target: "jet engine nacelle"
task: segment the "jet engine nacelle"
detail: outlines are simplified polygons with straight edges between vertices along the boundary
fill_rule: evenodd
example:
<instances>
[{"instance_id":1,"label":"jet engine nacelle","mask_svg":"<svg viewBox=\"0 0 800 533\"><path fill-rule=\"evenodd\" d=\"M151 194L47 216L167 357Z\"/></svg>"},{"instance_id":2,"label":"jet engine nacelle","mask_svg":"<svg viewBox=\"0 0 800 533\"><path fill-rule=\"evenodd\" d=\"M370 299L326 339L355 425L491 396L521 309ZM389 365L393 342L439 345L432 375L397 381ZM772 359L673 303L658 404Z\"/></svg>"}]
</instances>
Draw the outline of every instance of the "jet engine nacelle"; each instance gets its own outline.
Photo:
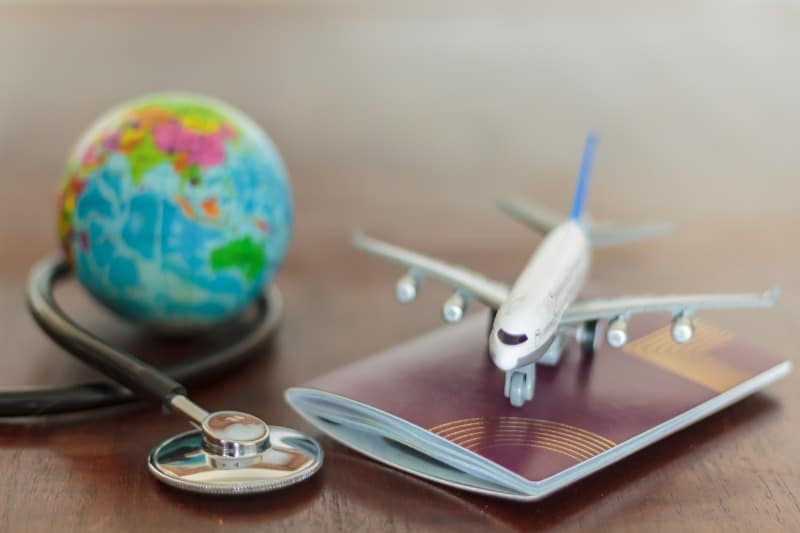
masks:
<instances>
[{"instance_id":1,"label":"jet engine nacelle","mask_svg":"<svg viewBox=\"0 0 800 533\"><path fill-rule=\"evenodd\" d=\"M419 283L418 278L410 273L408 273L398 280L395 289L395 296L398 301L402 303L409 303L415 300L418 291Z\"/></svg>"},{"instance_id":2,"label":"jet engine nacelle","mask_svg":"<svg viewBox=\"0 0 800 533\"><path fill-rule=\"evenodd\" d=\"M463 317L466 311L467 305L467 299L460 292L456 292L445 301L442 310L442 317L445 322L450 323L454 323L460 321Z\"/></svg>"},{"instance_id":3,"label":"jet engine nacelle","mask_svg":"<svg viewBox=\"0 0 800 533\"><path fill-rule=\"evenodd\" d=\"M695 328L692 317L684 312L674 317L671 330L672 337L675 342L680 344L684 344L690 341L693 337Z\"/></svg>"},{"instance_id":4,"label":"jet engine nacelle","mask_svg":"<svg viewBox=\"0 0 800 533\"><path fill-rule=\"evenodd\" d=\"M621 348L628 342L628 322L626 318L621 315L610 322L606 335L606 339L609 345L614 348Z\"/></svg>"}]
</instances>

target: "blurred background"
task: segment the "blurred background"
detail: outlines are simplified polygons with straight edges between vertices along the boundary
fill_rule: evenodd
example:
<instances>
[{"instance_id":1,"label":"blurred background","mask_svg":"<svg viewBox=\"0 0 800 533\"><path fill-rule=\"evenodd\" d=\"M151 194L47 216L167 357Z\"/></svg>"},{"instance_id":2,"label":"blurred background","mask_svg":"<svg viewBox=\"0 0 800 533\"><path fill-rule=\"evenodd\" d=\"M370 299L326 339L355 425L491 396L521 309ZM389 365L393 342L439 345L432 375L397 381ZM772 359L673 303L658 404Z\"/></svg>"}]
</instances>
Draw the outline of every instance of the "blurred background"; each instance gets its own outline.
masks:
<instances>
[{"instance_id":1,"label":"blurred background","mask_svg":"<svg viewBox=\"0 0 800 533\"><path fill-rule=\"evenodd\" d=\"M795 360L800 311L799 239L800 5L789 1L558 2L500 1L272 0L244 2L72 2L65 0L0 4L0 387L73 381L86 374L81 364L59 354L24 311L24 282L30 265L56 247L55 193L68 151L83 130L112 105L152 91L185 90L217 96L248 113L269 133L283 155L293 182L296 206L296 236L278 280L289 306L275 353L214 386L195 392L199 403L248 410L293 426L300 423L281 398L287 387L436 327L447 289L430 284L412 309L395 304L390 294L400 271L348 247L349 232L360 227L376 236L473 267L501 280L513 280L540 238L493 207L496 197L513 193L567 211L586 131L595 129L601 138L587 206L594 218L618 221L675 221L678 231L658 240L597 252L593 268L594 288L613 293L761 290L776 284L784 292L776 310L714 314L708 319ZM553 523L572 517L574 525L605 523L622 527L678 525L687 512L711 528L754 525L780 507L792 508L791 484L797 484L797 372L768 393L690 431L537 509L504 506L478 498L470 502L374 466L325 440L331 456L313 503L294 506L300 525L337 516L358 524L385 524L387 513L408 527L445 523L461 508L470 520ZM113 509L117 519L135 524L140 512L131 502L159 503L155 524L207 524L217 518L214 508L155 489L142 471L142 450L182 423L143 414L90 426L105 447L84 444L85 425L59 428L48 435L3 433L9 465L43 463L46 485L16 466L10 471L9 508L40 510L24 489L49 491L55 513L77 529L89 529L101 509ZM98 331L136 337L72 286L67 301ZM423 513L412 517L393 510L394 493L417 494ZM99 501L66 500L73 473ZM243 516L274 519L274 508L229 504ZM136 440L120 437L126 424L143 428ZM725 495L725 504L707 506L709 491ZM101 491L110 478L131 489ZM23 441L29 448L25 463L15 454ZM766 473L756 484L748 472Z\"/></svg>"},{"instance_id":2,"label":"blurred background","mask_svg":"<svg viewBox=\"0 0 800 533\"><path fill-rule=\"evenodd\" d=\"M529 231L499 214L492 205L498 195L509 193L530 197L554 208L567 210L585 133L592 128L602 137L588 205L595 218L622 220L674 220L680 232L658 242L600 252L596 268L600 281L617 289L664 291L754 289L773 284L797 287L796 254L800 113L797 108L800 7L790 2L709 1L643 5L638 2L463 2L285 1L202 3L189 2L45 2L0 7L0 159L2 165L1 252L30 260L0 263L0 280L17 279L29 263L55 245L53 196L67 153L81 131L113 104L151 91L173 89L207 93L229 101L254 117L271 135L284 156L294 183L297 207L296 243L315 243L289 256L285 274L311 284L334 274L336 259L352 253L345 243L352 228L361 227L386 238L480 266L489 254L504 258L488 274L514 276L535 243ZM380 281L394 273L366 258L353 263L375 271ZM799 314L785 306L795 322Z\"/></svg>"}]
</instances>

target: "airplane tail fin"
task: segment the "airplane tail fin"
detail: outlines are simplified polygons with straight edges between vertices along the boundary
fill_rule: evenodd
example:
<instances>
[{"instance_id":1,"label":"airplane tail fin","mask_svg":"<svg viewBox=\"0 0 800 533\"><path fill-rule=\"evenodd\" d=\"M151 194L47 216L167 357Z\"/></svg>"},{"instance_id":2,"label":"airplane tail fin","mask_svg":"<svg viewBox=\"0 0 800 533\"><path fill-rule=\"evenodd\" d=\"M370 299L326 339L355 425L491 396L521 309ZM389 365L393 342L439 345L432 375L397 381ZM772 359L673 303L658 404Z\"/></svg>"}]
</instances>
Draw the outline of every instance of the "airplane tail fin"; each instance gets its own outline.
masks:
<instances>
[{"instance_id":1,"label":"airplane tail fin","mask_svg":"<svg viewBox=\"0 0 800 533\"><path fill-rule=\"evenodd\" d=\"M597 141L596 135L590 132L587 136L569 218L583 223L592 247L603 247L637 241L659 236L670 231L673 225L662 223L653 223L629 226L592 221L587 220L585 213L585 204ZM520 201L512 197L499 200L499 207L513 217L544 233L548 233L564 221L563 216L539 205Z\"/></svg>"},{"instance_id":2,"label":"airplane tail fin","mask_svg":"<svg viewBox=\"0 0 800 533\"><path fill-rule=\"evenodd\" d=\"M577 183L574 195L572 207L570 213L570 219L575 220L581 220L583 217L586 197L588 190L588 185L592 169L597 141L596 135L591 131L586 138L580 169L577 179Z\"/></svg>"}]
</instances>

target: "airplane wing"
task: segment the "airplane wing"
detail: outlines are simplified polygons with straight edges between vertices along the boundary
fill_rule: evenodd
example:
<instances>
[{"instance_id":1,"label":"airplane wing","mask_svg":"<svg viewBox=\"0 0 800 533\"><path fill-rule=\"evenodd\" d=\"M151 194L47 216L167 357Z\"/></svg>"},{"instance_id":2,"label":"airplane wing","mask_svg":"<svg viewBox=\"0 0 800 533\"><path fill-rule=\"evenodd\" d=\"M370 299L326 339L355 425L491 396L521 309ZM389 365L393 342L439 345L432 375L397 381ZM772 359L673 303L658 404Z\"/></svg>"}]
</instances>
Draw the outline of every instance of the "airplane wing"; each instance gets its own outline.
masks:
<instances>
[{"instance_id":1,"label":"airplane wing","mask_svg":"<svg viewBox=\"0 0 800 533\"><path fill-rule=\"evenodd\" d=\"M432 277L450 286L456 290L463 291L473 298L496 310L507 298L509 291L509 287L503 283L492 280L476 272L375 239L369 237L360 233L354 233L352 243L356 248L398 264L408 269L412 275Z\"/></svg>"},{"instance_id":2,"label":"airplane wing","mask_svg":"<svg viewBox=\"0 0 800 533\"><path fill-rule=\"evenodd\" d=\"M592 247L610 246L655 237L670 232L674 225L668 223L650 223L628 226L588 220L589 234ZM524 202L511 198L504 198L497 201L499 208L514 218L533 228L546 234L566 220L565 216L547 208L530 202Z\"/></svg>"},{"instance_id":3,"label":"airplane wing","mask_svg":"<svg viewBox=\"0 0 800 533\"><path fill-rule=\"evenodd\" d=\"M691 313L697 310L772 307L779 296L776 288L760 293L691 295L646 296L629 296L607 299L596 299L577 302L568 309L562 319L562 324L571 324L600 319L612 319L622 315L626 316L636 314L654 312L671 312L675 315L686 312Z\"/></svg>"}]
</instances>

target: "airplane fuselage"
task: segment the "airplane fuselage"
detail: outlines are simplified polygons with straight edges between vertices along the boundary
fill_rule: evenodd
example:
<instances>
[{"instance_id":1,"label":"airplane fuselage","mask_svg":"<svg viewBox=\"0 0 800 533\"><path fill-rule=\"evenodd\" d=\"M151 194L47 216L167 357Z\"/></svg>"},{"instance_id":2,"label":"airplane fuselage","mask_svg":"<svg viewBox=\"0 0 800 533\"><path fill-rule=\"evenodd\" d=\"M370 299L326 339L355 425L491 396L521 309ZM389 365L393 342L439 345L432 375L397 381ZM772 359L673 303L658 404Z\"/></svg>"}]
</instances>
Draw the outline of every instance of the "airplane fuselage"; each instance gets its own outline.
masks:
<instances>
[{"instance_id":1,"label":"airplane fuselage","mask_svg":"<svg viewBox=\"0 0 800 533\"><path fill-rule=\"evenodd\" d=\"M513 286L505 303L499 307L489 335L489 351L494 364L501 370L508 371L535 362L543 356L556 337L561 319L566 311L577 298L585 283L590 265L590 245L588 236L583 226L573 219L561 224L548 234L534 253Z\"/></svg>"}]
</instances>

